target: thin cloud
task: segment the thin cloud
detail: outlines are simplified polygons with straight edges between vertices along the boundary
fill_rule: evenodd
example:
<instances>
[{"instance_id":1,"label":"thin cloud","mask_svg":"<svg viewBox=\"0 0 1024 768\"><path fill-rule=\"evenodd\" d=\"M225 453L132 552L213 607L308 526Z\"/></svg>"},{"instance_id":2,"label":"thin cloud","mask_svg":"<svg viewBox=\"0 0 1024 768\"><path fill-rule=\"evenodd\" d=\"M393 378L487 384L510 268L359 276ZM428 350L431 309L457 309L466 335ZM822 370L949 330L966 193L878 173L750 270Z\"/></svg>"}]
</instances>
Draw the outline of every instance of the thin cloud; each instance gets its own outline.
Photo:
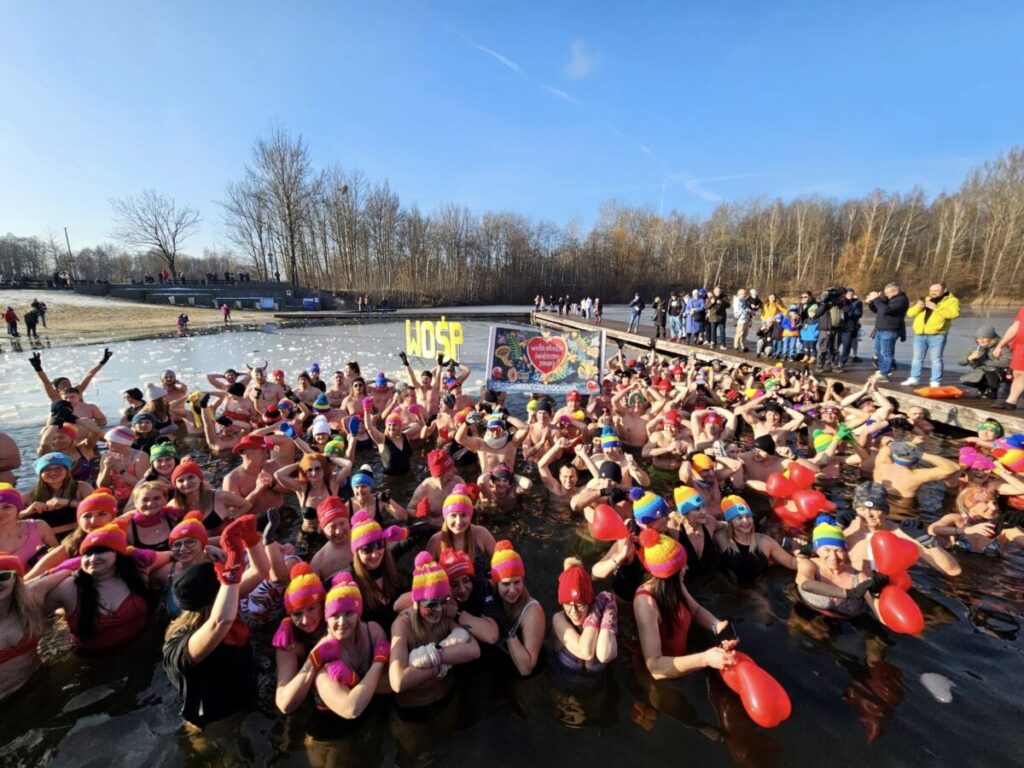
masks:
<instances>
[{"instance_id":1,"label":"thin cloud","mask_svg":"<svg viewBox=\"0 0 1024 768\"><path fill-rule=\"evenodd\" d=\"M563 90L546 84L543 86L548 92L557 97L578 106L583 106L582 103Z\"/></svg>"},{"instance_id":2,"label":"thin cloud","mask_svg":"<svg viewBox=\"0 0 1024 768\"><path fill-rule=\"evenodd\" d=\"M449 27L450 31L454 33L471 46L493 58L507 68L520 75L525 76L526 74L522 67L510 59L494 49L484 46L453 27Z\"/></svg>"},{"instance_id":3,"label":"thin cloud","mask_svg":"<svg viewBox=\"0 0 1024 768\"><path fill-rule=\"evenodd\" d=\"M639 149L645 154L649 156L654 156L654 152L646 144L639 144Z\"/></svg>"},{"instance_id":4,"label":"thin cloud","mask_svg":"<svg viewBox=\"0 0 1024 768\"><path fill-rule=\"evenodd\" d=\"M564 70L565 75L571 79L582 79L591 74L598 65L599 57L588 49L582 39L576 39L570 45L570 59Z\"/></svg>"},{"instance_id":5,"label":"thin cloud","mask_svg":"<svg viewBox=\"0 0 1024 768\"><path fill-rule=\"evenodd\" d=\"M718 194L704 188L698 179L688 179L685 183L685 187L690 193L708 201L717 202L723 198Z\"/></svg>"}]
</instances>

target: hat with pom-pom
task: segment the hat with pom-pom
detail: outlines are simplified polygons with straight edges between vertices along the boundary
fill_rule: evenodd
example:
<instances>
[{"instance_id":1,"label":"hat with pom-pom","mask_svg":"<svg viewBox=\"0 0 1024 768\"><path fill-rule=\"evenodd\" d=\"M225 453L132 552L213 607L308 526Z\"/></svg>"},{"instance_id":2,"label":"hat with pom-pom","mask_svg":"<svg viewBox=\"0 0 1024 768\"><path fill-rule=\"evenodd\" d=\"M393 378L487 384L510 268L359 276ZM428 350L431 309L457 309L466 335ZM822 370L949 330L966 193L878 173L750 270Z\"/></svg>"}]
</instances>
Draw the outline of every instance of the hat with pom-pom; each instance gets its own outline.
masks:
<instances>
[{"instance_id":1,"label":"hat with pom-pom","mask_svg":"<svg viewBox=\"0 0 1024 768\"><path fill-rule=\"evenodd\" d=\"M590 575L582 566L581 561L573 557L564 559L563 570L558 579L558 592L557 597L560 604L572 603L580 603L588 605L593 602L595 598L592 579Z\"/></svg>"},{"instance_id":2,"label":"hat with pom-pom","mask_svg":"<svg viewBox=\"0 0 1024 768\"><path fill-rule=\"evenodd\" d=\"M630 492L630 497L633 503L632 507L634 519L642 525L648 525L658 519L668 516L670 511L668 505L661 496L635 486Z\"/></svg>"},{"instance_id":3,"label":"hat with pom-pom","mask_svg":"<svg viewBox=\"0 0 1024 768\"><path fill-rule=\"evenodd\" d=\"M695 509L702 507L705 502L703 496L693 489L687 486L679 486L674 489L674 499L678 513L685 516Z\"/></svg>"},{"instance_id":4,"label":"hat with pom-pom","mask_svg":"<svg viewBox=\"0 0 1024 768\"><path fill-rule=\"evenodd\" d=\"M642 563L649 573L656 578L667 579L678 573L686 563L687 558L685 549L677 542L670 537L660 534L653 529L648 528L641 532L639 539L640 546L638 553Z\"/></svg>"},{"instance_id":5,"label":"hat with pom-pom","mask_svg":"<svg viewBox=\"0 0 1024 768\"><path fill-rule=\"evenodd\" d=\"M474 512L474 506L472 498L469 496L467 488L464 484L458 484L453 487L452 491L446 498L443 507L443 515L447 516L450 514L463 514L471 517Z\"/></svg>"},{"instance_id":6,"label":"hat with pom-pom","mask_svg":"<svg viewBox=\"0 0 1024 768\"><path fill-rule=\"evenodd\" d=\"M197 510L191 510L184 517L171 531L167 540L169 545L180 539L194 539L200 542L201 546L205 547L208 543L208 534L203 523L203 515L201 511Z\"/></svg>"},{"instance_id":7,"label":"hat with pom-pom","mask_svg":"<svg viewBox=\"0 0 1024 768\"><path fill-rule=\"evenodd\" d=\"M321 393L317 396L312 405L312 410L319 412L326 412L331 410L331 406L326 394Z\"/></svg>"},{"instance_id":8,"label":"hat with pom-pom","mask_svg":"<svg viewBox=\"0 0 1024 768\"><path fill-rule=\"evenodd\" d=\"M366 510L360 510L354 514L351 520L351 550L354 554L361 548L383 540L389 543L404 540L408 535L407 529L395 525L389 526L386 530L382 528Z\"/></svg>"},{"instance_id":9,"label":"hat with pom-pom","mask_svg":"<svg viewBox=\"0 0 1024 768\"><path fill-rule=\"evenodd\" d=\"M325 599L325 590L321 581L308 563L300 562L293 566L290 572L290 581L284 592L284 603L285 611L290 614L321 601Z\"/></svg>"},{"instance_id":10,"label":"hat with pom-pom","mask_svg":"<svg viewBox=\"0 0 1024 768\"><path fill-rule=\"evenodd\" d=\"M525 569L522 559L515 551L512 544L508 539L497 542L491 562L491 578L494 584L506 579L525 577Z\"/></svg>"},{"instance_id":11,"label":"hat with pom-pom","mask_svg":"<svg viewBox=\"0 0 1024 768\"><path fill-rule=\"evenodd\" d=\"M475 577L475 568L471 559L468 554L462 551L451 548L447 548L442 551L440 557L440 565L445 571L450 582L455 579L465 576Z\"/></svg>"},{"instance_id":12,"label":"hat with pom-pom","mask_svg":"<svg viewBox=\"0 0 1024 768\"><path fill-rule=\"evenodd\" d=\"M429 600L443 600L450 596L449 578L446 572L433 558L429 552L423 551L416 556L412 584L412 596L414 601L418 603Z\"/></svg>"},{"instance_id":13,"label":"hat with pom-pom","mask_svg":"<svg viewBox=\"0 0 1024 768\"><path fill-rule=\"evenodd\" d=\"M334 576L330 590L326 592L325 603L325 617L330 618L344 612L354 611L361 616L363 611L363 602L361 593L358 586L353 579L350 573L346 571Z\"/></svg>"}]
</instances>

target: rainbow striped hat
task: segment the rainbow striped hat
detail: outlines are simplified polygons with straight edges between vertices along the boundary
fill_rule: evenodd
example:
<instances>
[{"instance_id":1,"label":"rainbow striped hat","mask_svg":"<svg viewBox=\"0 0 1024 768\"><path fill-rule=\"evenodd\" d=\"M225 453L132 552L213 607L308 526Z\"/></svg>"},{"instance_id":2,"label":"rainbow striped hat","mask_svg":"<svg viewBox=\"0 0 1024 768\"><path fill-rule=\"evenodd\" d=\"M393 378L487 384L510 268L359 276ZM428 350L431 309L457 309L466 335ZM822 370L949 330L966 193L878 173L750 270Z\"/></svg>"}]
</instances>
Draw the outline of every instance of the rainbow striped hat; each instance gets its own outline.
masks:
<instances>
[{"instance_id":1,"label":"rainbow striped hat","mask_svg":"<svg viewBox=\"0 0 1024 768\"><path fill-rule=\"evenodd\" d=\"M309 564L301 562L293 566L290 572L290 581L284 592L284 606L287 613L291 614L323 600L325 596L325 590L320 580L312 570Z\"/></svg>"},{"instance_id":2,"label":"rainbow striped hat","mask_svg":"<svg viewBox=\"0 0 1024 768\"><path fill-rule=\"evenodd\" d=\"M472 498L468 494L467 486L463 484L458 484L453 487L452 491L446 498L443 507L443 515L446 516L450 514L464 514L472 516L474 512L474 506Z\"/></svg>"},{"instance_id":3,"label":"rainbow striped hat","mask_svg":"<svg viewBox=\"0 0 1024 768\"><path fill-rule=\"evenodd\" d=\"M351 517L351 550L354 554L362 547L372 544L383 539L389 543L404 540L408 535L407 529L394 525L383 530L367 510L359 510Z\"/></svg>"},{"instance_id":4,"label":"rainbow striped hat","mask_svg":"<svg viewBox=\"0 0 1024 768\"><path fill-rule=\"evenodd\" d=\"M414 601L418 603L429 600L443 600L450 596L450 587L447 573L433 558L429 552L423 551L416 556L412 584L412 596Z\"/></svg>"},{"instance_id":5,"label":"rainbow striped hat","mask_svg":"<svg viewBox=\"0 0 1024 768\"><path fill-rule=\"evenodd\" d=\"M679 514L686 515L695 509L702 507L705 502L703 496L693 489L687 486L679 486L674 489L674 498L677 510Z\"/></svg>"},{"instance_id":6,"label":"rainbow striped hat","mask_svg":"<svg viewBox=\"0 0 1024 768\"><path fill-rule=\"evenodd\" d=\"M491 562L491 578L494 584L506 579L525 577L525 569L522 559L514 550L511 542L507 539L497 542Z\"/></svg>"},{"instance_id":7,"label":"rainbow striped hat","mask_svg":"<svg viewBox=\"0 0 1024 768\"><path fill-rule=\"evenodd\" d=\"M679 572L686 563L687 557L685 549L672 538L660 534L653 529L648 528L641 532L639 539L641 547L638 551L642 564L654 578L667 579Z\"/></svg>"},{"instance_id":8,"label":"rainbow striped hat","mask_svg":"<svg viewBox=\"0 0 1024 768\"><path fill-rule=\"evenodd\" d=\"M601 428L600 442L602 450L607 450L611 448L618 448L622 446L617 435L612 426L606 425Z\"/></svg>"},{"instance_id":9,"label":"rainbow striped hat","mask_svg":"<svg viewBox=\"0 0 1024 768\"><path fill-rule=\"evenodd\" d=\"M668 516L670 509L662 497L635 486L629 493L633 503L632 507L634 519L642 525L648 525L658 519Z\"/></svg>"},{"instance_id":10,"label":"rainbow striped hat","mask_svg":"<svg viewBox=\"0 0 1024 768\"><path fill-rule=\"evenodd\" d=\"M342 572L333 577L331 589L326 593L325 604L325 616L329 618L344 612L353 611L361 616L363 611L363 600L358 586L354 581L350 573Z\"/></svg>"},{"instance_id":11,"label":"rainbow striped hat","mask_svg":"<svg viewBox=\"0 0 1024 768\"><path fill-rule=\"evenodd\" d=\"M752 511L748 504L740 497L736 495L730 495L723 498L721 502L721 508L724 514L724 519L727 523L741 516L753 516Z\"/></svg>"}]
</instances>

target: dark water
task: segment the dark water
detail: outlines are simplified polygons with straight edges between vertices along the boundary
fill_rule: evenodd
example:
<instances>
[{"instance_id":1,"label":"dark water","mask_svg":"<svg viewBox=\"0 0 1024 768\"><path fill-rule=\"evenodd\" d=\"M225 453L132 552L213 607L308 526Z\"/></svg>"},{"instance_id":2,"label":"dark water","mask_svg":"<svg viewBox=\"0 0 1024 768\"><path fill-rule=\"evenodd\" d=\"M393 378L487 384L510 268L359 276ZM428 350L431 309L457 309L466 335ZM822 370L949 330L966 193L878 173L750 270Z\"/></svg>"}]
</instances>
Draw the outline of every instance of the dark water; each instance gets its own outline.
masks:
<instances>
[{"instance_id":1,"label":"dark water","mask_svg":"<svg viewBox=\"0 0 1024 768\"><path fill-rule=\"evenodd\" d=\"M527 681L496 679L486 670L465 669L451 718L416 726L401 723L385 705L355 737L316 743L304 736L308 710L284 718L273 709L274 661L267 648L272 627L256 630L261 698L250 711L208 730L200 740L183 733L175 695L158 664L162 622L115 657L85 659L70 653L64 629L56 626L43 641L44 669L25 690L0 705L0 766L183 765L604 765L688 763L753 766L827 764L942 765L1020 765L1020 680L1024 678L1019 624L1024 602L1019 594L1024 560L1016 553L1003 561L961 556L964 576L950 581L922 568L914 569L915 597L925 613L928 628L919 639L893 634L869 618L839 623L797 608L791 572L777 567L752 590L741 590L719 576L691 587L696 598L717 614L735 621L743 649L781 682L793 702L793 717L770 732L753 725L714 673L698 673L679 681L652 683L636 657L635 629L628 608L620 612L620 654L605 677L589 688L559 677L551 667ZM364 372L396 369L390 354L403 340L404 328L397 324L362 327L275 328L172 340L125 342L113 346L116 356L90 397L113 415L119 390L174 364L187 382L196 374L268 356L291 373L316 358L326 370L354 356L364 362ZM568 514L551 507L541 493L532 493L515 514L479 514L477 522L514 541L527 566L527 586L552 614L562 558L573 552L590 564L603 551ZM82 370L97 354L97 348L48 352L43 358L51 372ZM16 402L44 404L41 393L25 390L24 361L8 355L0 364L0 382L20 381ZM4 423L30 457L40 419L19 416ZM925 673L940 673L954 683L952 704L940 704L920 681ZM467 323L465 360L481 360L487 326ZM412 479L387 486L405 500L426 472L419 459ZM956 445L936 439L929 448L955 456ZM699 629L690 637L690 649L701 648L706 641ZM230 465L223 461L208 466L220 476ZM850 492L841 489L828 492L839 502ZM942 512L917 512L925 522ZM670 482L654 486L670 497Z\"/></svg>"}]
</instances>

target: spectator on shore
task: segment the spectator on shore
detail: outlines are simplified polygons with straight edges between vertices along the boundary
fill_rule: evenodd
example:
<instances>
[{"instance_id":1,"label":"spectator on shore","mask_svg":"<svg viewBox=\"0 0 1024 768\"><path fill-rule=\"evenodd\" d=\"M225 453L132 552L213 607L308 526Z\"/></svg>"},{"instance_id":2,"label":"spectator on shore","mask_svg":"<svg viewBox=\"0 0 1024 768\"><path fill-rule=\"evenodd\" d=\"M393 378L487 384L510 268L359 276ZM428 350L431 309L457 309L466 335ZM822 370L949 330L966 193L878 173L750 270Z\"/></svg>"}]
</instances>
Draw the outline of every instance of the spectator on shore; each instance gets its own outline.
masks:
<instances>
[{"instance_id":1,"label":"spectator on shore","mask_svg":"<svg viewBox=\"0 0 1024 768\"><path fill-rule=\"evenodd\" d=\"M655 338L665 338L666 328L666 308L659 295L654 300L652 304L652 308L654 312L653 320L655 329Z\"/></svg>"},{"instance_id":2,"label":"spectator on shore","mask_svg":"<svg viewBox=\"0 0 1024 768\"><path fill-rule=\"evenodd\" d=\"M999 339L993 326L987 325L979 328L975 336L976 348L959 361L959 365L971 368L969 372L960 377L959 382L970 387L977 388L979 397L995 400L1010 363L1010 351L1004 348L998 356L994 352L998 345Z\"/></svg>"},{"instance_id":3,"label":"spectator on shore","mask_svg":"<svg viewBox=\"0 0 1024 768\"><path fill-rule=\"evenodd\" d=\"M928 294L908 310L907 317L914 319L913 329L915 334L910 375L902 384L906 386L919 385L926 354L929 358L930 374L929 386L936 387L940 386L943 372L943 355L951 324L960 314L959 300L949 291L942 281L929 286Z\"/></svg>"},{"instance_id":4,"label":"spectator on shore","mask_svg":"<svg viewBox=\"0 0 1024 768\"><path fill-rule=\"evenodd\" d=\"M785 315L787 308L779 299L775 293L770 293L767 300L761 307L761 319L764 321L773 322L778 313Z\"/></svg>"},{"instance_id":5,"label":"spectator on shore","mask_svg":"<svg viewBox=\"0 0 1024 768\"><path fill-rule=\"evenodd\" d=\"M725 341L726 335L727 301L720 286L715 286L707 299L706 309L707 313L707 320L710 326L710 346L723 350L727 349Z\"/></svg>"},{"instance_id":6,"label":"spectator on shore","mask_svg":"<svg viewBox=\"0 0 1024 768\"><path fill-rule=\"evenodd\" d=\"M993 407L1006 410L1015 410L1021 396L1024 392L1024 332L1022 328L1024 324L1024 305L1018 311L1013 322L1005 332L993 351L996 356L1001 355L1006 347L1010 346L1013 351L1010 363L1010 368L1012 372L1012 382L1006 401Z\"/></svg>"},{"instance_id":7,"label":"spectator on shore","mask_svg":"<svg viewBox=\"0 0 1024 768\"><path fill-rule=\"evenodd\" d=\"M44 328L47 328L46 317L47 306L45 302L42 302L35 298L31 304L32 308L36 309L38 313L40 322L41 322Z\"/></svg>"},{"instance_id":8,"label":"spectator on shore","mask_svg":"<svg viewBox=\"0 0 1024 768\"><path fill-rule=\"evenodd\" d=\"M667 308L668 334L671 341L677 342L681 341L683 333L682 321L683 303L677 292L673 291L670 296Z\"/></svg>"},{"instance_id":9,"label":"spectator on shore","mask_svg":"<svg viewBox=\"0 0 1024 768\"><path fill-rule=\"evenodd\" d=\"M628 305L632 311L628 327L627 332L632 333L639 331L640 317L645 305L638 291L634 296L633 300Z\"/></svg>"},{"instance_id":10,"label":"spectator on shore","mask_svg":"<svg viewBox=\"0 0 1024 768\"><path fill-rule=\"evenodd\" d=\"M39 317L38 310L31 308L25 314L24 319L28 338L39 338L36 329Z\"/></svg>"},{"instance_id":11,"label":"spectator on shore","mask_svg":"<svg viewBox=\"0 0 1024 768\"><path fill-rule=\"evenodd\" d=\"M684 314L686 319L685 331L686 330L687 344L694 345L701 343L701 332L706 316L706 303L699 289L694 289L685 302Z\"/></svg>"},{"instance_id":12,"label":"spectator on shore","mask_svg":"<svg viewBox=\"0 0 1024 768\"><path fill-rule=\"evenodd\" d=\"M740 287L733 299L732 307L735 324L733 347L734 351L748 352L747 337L750 326L752 314L748 293L746 289Z\"/></svg>"},{"instance_id":13,"label":"spectator on shore","mask_svg":"<svg viewBox=\"0 0 1024 768\"><path fill-rule=\"evenodd\" d=\"M847 288L844 296L841 300L840 308L842 317L840 326L838 330L838 365L832 367L834 371L841 372L849 360L860 330L860 321L863 314L863 303L856 295L855 288Z\"/></svg>"},{"instance_id":14,"label":"spectator on shore","mask_svg":"<svg viewBox=\"0 0 1024 768\"><path fill-rule=\"evenodd\" d=\"M895 351L896 341L906 341L905 318L909 308L909 299L897 282L889 282L881 292L873 291L866 296L867 307L876 315L874 334L874 353L878 366L877 380L888 381L895 364Z\"/></svg>"},{"instance_id":15,"label":"spectator on shore","mask_svg":"<svg viewBox=\"0 0 1024 768\"><path fill-rule=\"evenodd\" d=\"M7 326L7 335L15 337L19 337L18 326L19 319L12 306L8 305L3 315L3 319Z\"/></svg>"}]
</instances>

